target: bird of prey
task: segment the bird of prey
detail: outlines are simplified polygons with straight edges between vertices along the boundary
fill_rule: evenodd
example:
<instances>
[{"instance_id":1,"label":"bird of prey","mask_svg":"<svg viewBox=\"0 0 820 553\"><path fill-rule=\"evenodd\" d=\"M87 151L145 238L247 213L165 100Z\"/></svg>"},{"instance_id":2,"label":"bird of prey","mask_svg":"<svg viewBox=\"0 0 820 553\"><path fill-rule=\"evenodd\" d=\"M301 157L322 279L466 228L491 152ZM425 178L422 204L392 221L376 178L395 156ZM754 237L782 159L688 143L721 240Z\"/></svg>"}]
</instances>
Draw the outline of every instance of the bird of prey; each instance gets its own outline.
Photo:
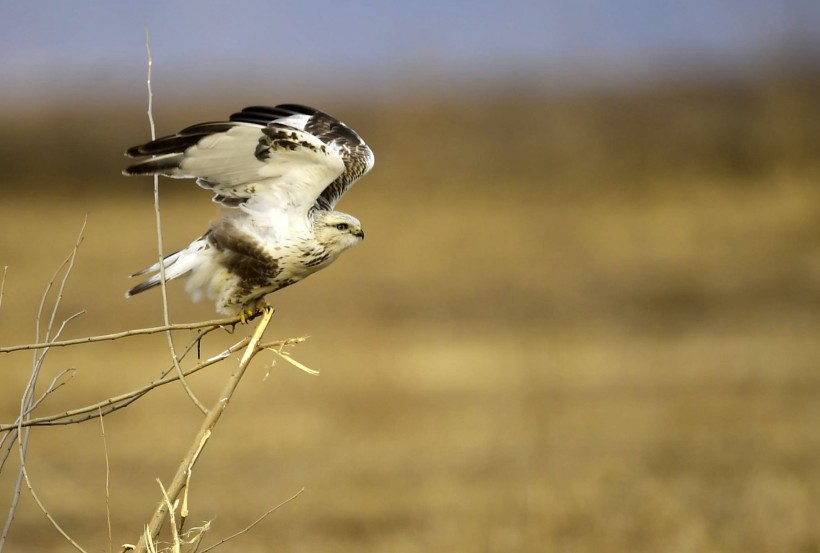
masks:
<instances>
[{"instance_id":1,"label":"bird of prey","mask_svg":"<svg viewBox=\"0 0 820 553\"><path fill-rule=\"evenodd\" d=\"M301 280L332 263L343 252L365 238L361 223L353 216L333 209L351 186L374 166L374 154L356 132L330 115L310 107L294 104L282 104L274 107L253 106L231 115L228 121L201 123L186 128L174 135L159 138L127 150L128 157L148 157L126 168L124 175L162 175L173 178L194 178L199 186L213 192L213 201L223 205L223 218L211 223L209 230L186 247L162 259L166 281L187 276L186 289L195 302L205 296L215 301L217 311L226 315L240 314L243 320L253 316L264 304L264 296ZM131 276L157 273L126 292L126 298L161 284L157 263Z\"/></svg>"}]
</instances>

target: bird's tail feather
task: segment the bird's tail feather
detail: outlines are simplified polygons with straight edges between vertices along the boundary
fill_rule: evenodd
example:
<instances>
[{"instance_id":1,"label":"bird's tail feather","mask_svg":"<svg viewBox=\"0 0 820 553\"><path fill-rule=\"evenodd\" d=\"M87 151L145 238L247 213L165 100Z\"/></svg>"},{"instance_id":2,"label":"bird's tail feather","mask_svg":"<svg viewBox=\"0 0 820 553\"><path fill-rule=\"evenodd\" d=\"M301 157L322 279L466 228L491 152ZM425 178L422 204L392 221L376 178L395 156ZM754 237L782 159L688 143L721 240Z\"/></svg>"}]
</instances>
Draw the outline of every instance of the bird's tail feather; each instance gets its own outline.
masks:
<instances>
[{"instance_id":1,"label":"bird's tail feather","mask_svg":"<svg viewBox=\"0 0 820 553\"><path fill-rule=\"evenodd\" d=\"M191 243L187 248L166 256L161 262L165 269L165 280L169 281L183 276L190 272L195 267L198 258L197 253L207 246L207 240L203 237ZM125 296L128 298L159 285L161 281L160 264L157 262L151 266L141 270L131 275L131 278L153 272L157 272L146 280L136 285L126 292Z\"/></svg>"}]
</instances>

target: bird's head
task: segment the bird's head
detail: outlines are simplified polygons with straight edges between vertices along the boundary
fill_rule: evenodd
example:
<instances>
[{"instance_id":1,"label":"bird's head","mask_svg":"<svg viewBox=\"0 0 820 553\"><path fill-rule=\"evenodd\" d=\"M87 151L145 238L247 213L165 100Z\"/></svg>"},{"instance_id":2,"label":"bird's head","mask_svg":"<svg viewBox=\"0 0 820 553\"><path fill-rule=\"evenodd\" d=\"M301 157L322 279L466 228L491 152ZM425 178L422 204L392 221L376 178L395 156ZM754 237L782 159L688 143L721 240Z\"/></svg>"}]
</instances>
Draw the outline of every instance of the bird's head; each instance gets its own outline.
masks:
<instances>
[{"instance_id":1,"label":"bird's head","mask_svg":"<svg viewBox=\"0 0 820 553\"><path fill-rule=\"evenodd\" d=\"M364 238L362 226L358 219L348 214L336 211L317 211L314 215L314 230L317 241L329 250L340 252L355 245Z\"/></svg>"}]
</instances>

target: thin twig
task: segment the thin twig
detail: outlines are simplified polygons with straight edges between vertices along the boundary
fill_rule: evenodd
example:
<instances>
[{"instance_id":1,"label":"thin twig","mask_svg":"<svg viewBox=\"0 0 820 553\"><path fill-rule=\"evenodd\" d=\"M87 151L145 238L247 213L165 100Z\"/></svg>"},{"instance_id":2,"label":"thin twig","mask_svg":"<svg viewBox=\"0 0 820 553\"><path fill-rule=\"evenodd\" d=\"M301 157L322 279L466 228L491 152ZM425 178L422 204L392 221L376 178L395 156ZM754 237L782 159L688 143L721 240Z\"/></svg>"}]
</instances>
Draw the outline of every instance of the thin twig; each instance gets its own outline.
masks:
<instances>
[{"instance_id":1,"label":"thin twig","mask_svg":"<svg viewBox=\"0 0 820 553\"><path fill-rule=\"evenodd\" d=\"M26 484L30 493L40 509L46 517L60 534L76 549L82 553L86 553L84 549L74 540L72 539L50 514L34 489L30 479L23 460L24 454L22 451L22 442L20 442L21 452L21 471L24 476Z\"/></svg>"},{"instance_id":2,"label":"thin twig","mask_svg":"<svg viewBox=\"0 0 820 553\"><path fill-rule=\"evenodd\" d=\"M85 310L81 310L71 315L62 321L59 328L55 334L55 339L59 337L62 333L69 322L76 318L85 314L86 312ZM49 326L49 333L51 329L51 325Z\"/></svg>"},{"instance_id":3,"label":"thin twig","mask_svg":"<svg viewBox=\"0 0 820 553\"><path fill-rule=\"evenodd\" d=\"M231 535L208 547L199 553L205 553L227 542L248 532L268 516L296 498L304 491L304 486L292 496L274 507L270 509L245 528L242 530Z\"/></svg>"},{"instance_id":4,"label":"thin twig","mask_svg":"<svg viewBox=\"0 0 820 553\"><path fill-rule=\"evenodd\" d=\"M33 363L31 375L21 397L16 433L9 445L9 448L17 440L20 460L20 467L12 501L0 539L0 552L4 545L11 527L20 497L23 481L25 481L32 496L38 505L59 532L73 545L82 551L80 547L68 536L51 516L38 497L31 484L26 468L26 458L29 442L30 428L23 429L23 422L30 418L35 400L35 391L41 368L49 349L45 348L33 351ZM47 285L41 299L35 324L35 340L40 341L40 326L48 295L60 271L65 267L65 272L60 284L46 331L45 338L49 341L68 280L72 272L79 248L82 242L87 221L86 215L71 253L56 271ZM68 322L77 316L76 314L63 321L54 337L58 338Z\"/></svg>"},{"instance_id":5,"label":"thin twig","mask_svg":"<svg viewBox=\"0 0 820 553\"><path fill-rule=\"evenodd\" d=\"M20 462L20 471L23 476L29 492L42 512L55 528L74 548L83 553L87 552L74 540L70 537L48 511L36 492L31 482L26 466L26 457L30 428L23 430L22 422L26 417L26 410L30 397L26 397L31 390L27 390L21 402L21 408L17 433L24 438L18 440L18 447Z\"/></svg>"},{"instance_id":6,"label":"thin twig","mask_svg":"<svg viewBox=\"0 0 820 553\"><path fill-rule=\"evenodd\" d=\"M67 424L84 421L95 417L88 417L67 421L49 423L48 420L56 420L66 415L64 412L63 414L31 419L24 423L24 426L38 425L43 421L47 421L43 424ZM180 360L187 356L194 347L197 346L206 335L222 327L212 326L207 328L204 332L200 332L187 346L180 357ZM142 393L134 393L135 397L124 403L120 403L104 412L106 414L126 406L142 395ZM95 410L100 407L105 407L110 406L112 401L117 398L108 398L110 399L79 410ZM160 382L174 368L173 363L170 368L163 370L153 384ZM0 425L0 431L8 431L12 425ZM233 347L239 350L247 339L246 339ZM188 373L192 373L205 367L201 365ZM15 431L18 421L15 421L14 425ZM220 356L217 356L211 359L216 359ZM175 381L175 379L169 381Z\"/></svg>"},{"instance_id":7,"label":"thin twig","mask_svg":"<svg viewBox=\"0 0 820 553\"><path fill-rule=\"evenodd\" d=\"M5 284L9 266L4 266L3 275L1 280L0 281L0 308L2 305L2 303L4 295Z\"/></svg>"},{"instance_id":8,"label":"thin twig","mask_svg":"<svg viewBox=\"0 0 820 553\"><path fill-rule=\"evenodd\" d=\"M62 299L68 279L73 269L79 248L84 239L84 231L87 224L88 217L86 213L79 233L71 253L67 259L68 263L55 300L48 326L46 332L46 341L49 341L50 334L56 319L56 315ZM41 303L41 309L45 302L46 294L44 294ZM38 315L38 330L39 326L41 311ZM45 350L41 356L45 356Z\"/></svg>"},{"instance_id":9,"label":"thin twig","mask_svg":"<svg viewBox=\"0 0 820 553\"><path fill-rule=\"evenodd\" d=\"M29 410L29 413L33 412L48 396L67 383L71 379L73 378L76 373L76 368L69 368L61 371L54 377L48 387L38 399L34 402ZM63 379L67 374L67 379L63 381Z\"/></svg>"},{"instance_id":10,"label":"thin twig","mask_svg":"<svg viewBox=\"0 0 820 553\"><path fill-rule=\"evenodd\" d=\"M176 522L175 509L177 503L176 501L172 504L166 490L159 479L156 480L159 485L162 492L164 503L167 509L168 515L171 525L173 544L173 553L180 553L179 529Z\"/></svg>"},{"instance_id":11,"label":"thin twig","mask_svg":"<svg viewBox=\"0 0 820 553\"><path fill-rule=\"evenodd\" d=\"M21 422L19 418L14 423L15 429L7 433L0 442L0 446L9 437L11 438L6 450L0 459L0 473L10 453L13 445L18 436L16 429L18 425L22 424L27 427L31 425L25 423L31 419L30 415L48 396L66 383L62 378L65 374L69 374L69 379L73 378L75 371L73 368L63 370L54 377L45 391L35 400L33 397L41 368L48 350L46 349L37 359L35 351L35 359L31 377L24 392L24 397L28 397L28 405L23 415L25 420ZM68 322L84 312L79 312L63 321L55 337L59 337Z\"/></svg>"},{"instance_id":12,"label":"thin twig","mask_svg":"<svg viewBox=\"0 0 820 553\"><path fill-rule=\"evenodd\" d=\"M105 466L105 488L106 510L106 516L108 535L108 547L109 553L111 553L113 545L110 503L110 471L109 454L107 446L107 442L103 418L101 410L99 417L104 450Z\"/></svg>"},{"instance_id":13,"label":"thin twig","mask_svg":"<svg viewBox=\"0 0 820 553\"><path fill-rule=\"evenodd\" d=\"M168 488L168 494L172 502L178 498L185 484L188 472L193 465L194 458L200 453L208 436L212 431L227 406L248 366L256 353L261 351L258 345L272 317L273 310L269 307L264 310L260 321L246 348L241 360L215 403L206 416L188 452L178 467L176 474ZM148 543L157 536L167 513L165 504L161 503L157 508L148 524L148 531L141 537L136 549L137 553L146 551Z\"/></svg>"},{"instance_id":14,"label":"thin twig","mask_svg":"<svg viewBox=\"0 0 820 553\"><path fill-rule=\"evenodd\" d=\"M0 474L1 474L6 461L10 456L11 451L16 440L17 434L15 425L15 428L8 430L6 430L4 436L0 440L0 446L3 446L6 440L10 438L8 445L5 446L5 450L0 458ZM16 426L17 421L15 421Z\"/></svg>"},{"instance_id":15,"label":"thin twig","mask_svg":"<svg viewBox=\"0 0 820 553\"><path fill-rule=\"evenodd\" d=\"M69 373L72 378L76 369L66 369L56 376L47 390L35 403L28 412L33 412L37 405L49 394L66 382L58 382L64 373ZM187 356L194 347L199 345L202 339L209 333L221 327L211 327L200 333L187 346L180 357L180 360ZM133 402L137 397L141 397L141 394L135 394L135 397L126 403L122 403L113 408L108 409L104 414L108 414ZM171 367L163 370L158 378L155 382L161 381L174 368L173 364ZM111 398L110 399L88 407L89 410L103 407L110 404ZM41 421L53 417L45 417L38 419L29 419L25 426L30 426L35 425L36 421ZM55 424L65 424L87 420L94 417L88 417L69 421L63 421ZM240 349L248 340L247 338L234 346L235 349ZM205 366L199 366L190 371L189 374L198 371ZM230 348L223 355L228 355L232 349ZM15 421L15 429L11 433L16 432L16 426L19 421ZM215 356L212 360L217 361L220 356ZM177 379L172 379L167 382L175 381Z\"/></svg>"},{"instance_id":16,"label":"thin twig","mask_svg":"<svg viewBox=\"0 0 820 553\"><path fill-rule=\"evenodd\" d=\"M46 390L31 406L26 414L33 412L42 401L49 395L68 382L62 380L63 376L68 374L70 380L76 371L72 368L61 371L57 376L55 376L49 386ZM8 445L0 458L0 472L1 474L6 461L9 457L17 436L17 427L19 423L19 415L17 420L15 420L13 429L7 430L4 436L0 440L0 446L2 446L6 439L10 438ZM26 423L31 419L27 419ZM23 425L28 427L28 424Z\"/></svg>"},{"instance_id":17,"label":"thin twig","mask_svg":"<svg viewBox=\"0 0 820 553\"><path fill-rule=\"evenodd\" d=\"M73 378L76 372L76 368L69 368L61 371L54 377L49 385L39 398L37 398L29 408L26 415L33 412L50 394L55 392L59 388L66 384L69 380ZM16 427L19 421L15 419L14 426ZM68 379L64 380L63 379L66 375L68 375ZM0 472L2 469L2 463L0 463ZM1 446L5 437L0 442Z\"/></svg>"},{"instance_id":18,"label":"thin twig","mask_svg":"<svg viewBox=\"0 0 820 553\"><path fill-rule=\"evenodd\" d=\"M105 341L116 340L133 336L154 334L168 331L185 330L190 330L211 327L218 328L222 327L233 326L240 322L241 318L237 315L233 317L201 322L169 324L156 327L129 330L116 333L67 340L28 344L4 347L0 347L0 353L8 353L17 351L58 347L63 347Z\"/></svg>"},{"instance_id":19,"label":"thin twig","mask_svg":"<svg viewBox=\"0 0 820 553\"><path fill-rule=\"evenodd\" d=\"M146 546L148 553L156 553L157 551L155 544L154 545L153 540L149 534L149 530L146 525L143 532L143 538L146 542ZM129 545L128 547L128 551L135 551L137 547ZM125 550L125 546L123 549Z\"/></svg>"},{"instance_id":20,"label":"thin twig","mask_svg":"<svg viewBox=\"0 0 820 553\"><path fill-rule=\"evenodd\" d=\"M185 538L186 551L192 553L196 553L205 533L210 530L211 522L207 521L201 526L192 528L181 535Z\"/></svg>"},{"instance_id":21,"label":"thin twig","mask_svg":"<svg viewBox=\"0 0 820 553\"><path fill-rule=\"evenodd\" d=\"M45 336L47 341L51 341L51 334L58 310L61 303L68 279L73 269L79 248L84 238L84 232L87 222L87 215L86 215L71 253L67 259L61 265L48 284L41 298L36 323L36 339L39 341L41 319L47 296L57 275L62 268L66 267L62 280L55 299ZM50 350L46 346L38 356L36 349L34 353L34 364L31 377L24 393L24 397L28 408L21 411L23 413L30 413L30 408L40 371L46 356ZM55 339L59 337L68 322L83 312L70 316L62 322L56 334Z\"/></svg>"},{"instance_id":22,"label":"thin twig","mask_svg":"<svg viewBox=\"0 0 820 553\"><path fill-rule=\"evenodd\" d=\"M97 415L91 415L84 417L72 419L70 417L93 411L99 408L105 408L104 415L128 406L153 388L168 383L176 381L175 377L166 381L162 380L175 368L171 364L171 367L163 370L155 381L142 389L97 403L92 405L59 414L30 419L24 422L23 426L47 425L61 425L77 423L94 418ZM239 350L249 338L247 338L221 354L211 358L208 363L203 363L188 372L190 374L218 361L231 353L232 349ZM196 346L201 338L216 328L211 328L197 337L188 345L183 353L183 358ZM0 425L0 431L8 431L11 425ZM64 418L67 420L59 420Z\"/></svg>"},{"instance_id":23,"label":"thin twig","mask_svg":"<svg viewBox=\"0 0 820 553\"><path fill-rule=\"evenodd\" d=\"M3 529L2 534L0 534L0 553L3 550L5 543L10 531L14 518L21 494L24 477L24 473L22 469L18 472L11 503ZM13 441L9 444L9 448L13 448ZM27 441L23 447L27 449L28 443ZM27 451L23 451L23 455L24 457ZM15 430L15 436L18 431L20 430Z\"/></svg>"},{"instance_id":24,"label":"thin twig","mask_svg":"<svg viewBox=\"0 0 820 553\"><path fill-rule=\"evenodd\" d=\"M274 353L284 360L306 373L313 376L318 376L321 372L308 367L300 362L296 361L288 352L282 351L282 345L278 348L266 348L270 351Z\"/></svg>"},{"instance_id":25,"label":"thin twig","mask_svg":"<svg viewBox=\"0 0 820 553\"><path fill-rule=\"evenodd\" d=\"M42 316L48 294L53 286L59 274L70 261L71 257L69 254L62 262L55 271L46 286L41 298L35 322L35 342L40 342L40 328ZM45 341L49 341L47 337Z\"/></svg>"},{"instance_id":26,"label":"thin twig","mask_svg":"<svg viewBox=\"0 0 820 553\"><path fill-rule=\"evenodd\" d=\"M160 277L160 285L163 308L163 321L166 326L170 325L164 258L163 238L159 197L159 177L155 173L153 177L154 199L159 271ZM150 35L148 26L145 25L145 43L148 67L146 85L147 83L148 103L147 113L152 141L157 138L153 114L153 103L152 74L153 60L150 45ZM207 408L200 402L186 382L176 354L172 332L166 332L169 350L181 384L187 394L194 404L203 414L207 414Z\"/></svg>"},{"instance_id":27,"label":"thin twig","mask_svg":"<svg viewBox=\"0 0 820 553\"><path fill-rule=\"evenodd\" d=\"M40 342L40 329L43 313L48 295L53 286L60 272L68 265L68 268L64 277L60 293L55 301L55 306L52 315L52 321L56 314L56 310L59 305L62 295L62 288L65 285L67 277L70 273L73 266L73 261L76 255L79 244L82 240L83 233L87 220L87 215L81 228L78 239L72 252L58 267L47 284L40 301L35 322L35 342ZM34 371L37 372L39 366L42 362L46 353L48 352L48 348L44 348L42 353L38 359L36 350L34 353ZM49 326L46 337L46 342L51 341L49 336L51 327Z\"/></svg>"},{"instance_id":28,"label":"thin twig","mask_svg":"<svg viewBox=\"0 0 820 553\"><path fill-rule=\"evenodd\" d=\"M147 116L148 117L152 140L156 138L155 129L155 125L153 115L153 95L151 77L152 79L152 72L153 60L150 47L150 34L148 25L145 25L144 29L145 35L145 42L147 57L147 61L148 71L146 84L147 84L148 101Z\"/></svg>"},{"instance_id":29,"label":"thin twig","mask_svg":"<svg viewBox=\"0 0 820 553\"><path fill-rule=\"evenodd\" d=\"M97 414L77 419L70 418L96 411L101 408L106 410L104 415L124 407L153 389L174 382L178 380L178 375L168 376L166 371L165 375L140 388L102 401L94 404L74 409L57 414L33 418L22 422L22 427L72 424L95 418ZM192 368L184 372L186 377L219 362L245 347L251 339L247 337L219 354L199 363ZM305 338L295 338L263 344L265 348L300 343ZM0 432L9 432L19 425L15 424L0 424ZM260 344L257 349L264 349Z\"/></svg>"}]
</instances>

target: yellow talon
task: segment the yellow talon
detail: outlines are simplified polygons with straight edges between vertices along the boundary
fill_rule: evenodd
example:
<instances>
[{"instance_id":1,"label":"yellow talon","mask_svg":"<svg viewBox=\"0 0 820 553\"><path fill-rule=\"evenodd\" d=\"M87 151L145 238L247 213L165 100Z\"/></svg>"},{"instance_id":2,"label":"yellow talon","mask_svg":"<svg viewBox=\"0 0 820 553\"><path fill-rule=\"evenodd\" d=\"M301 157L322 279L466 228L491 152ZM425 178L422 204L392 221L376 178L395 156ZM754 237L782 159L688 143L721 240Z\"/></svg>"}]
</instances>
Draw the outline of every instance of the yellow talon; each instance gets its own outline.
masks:
<instances>
[{"instance_id":1,"label":"yellow talon","mask_svg":"<svg viewBox=\"0 0 820 553\"><path fill-rule=\"evenodd\" d=\"M266 310L271 308L264 300L262 297L251 302L246 303L240 311L240 321L244 324L246 324L255 318L259 316Z\"/></svg>"}]
</instances>

